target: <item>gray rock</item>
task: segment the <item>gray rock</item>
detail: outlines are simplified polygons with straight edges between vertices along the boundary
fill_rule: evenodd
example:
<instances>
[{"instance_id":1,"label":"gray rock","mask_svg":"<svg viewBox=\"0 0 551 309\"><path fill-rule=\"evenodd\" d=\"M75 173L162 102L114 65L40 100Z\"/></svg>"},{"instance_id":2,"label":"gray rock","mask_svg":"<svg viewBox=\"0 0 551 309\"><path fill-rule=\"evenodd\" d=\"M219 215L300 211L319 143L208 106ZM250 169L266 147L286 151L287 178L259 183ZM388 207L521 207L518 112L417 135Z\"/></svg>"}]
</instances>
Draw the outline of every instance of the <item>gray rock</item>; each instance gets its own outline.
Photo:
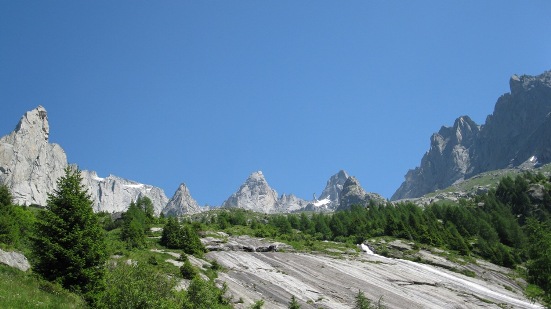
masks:
<instances>
[{"instance_id":1,"label":"gray rock","mask_svg":"<svg viewBox=\"0 0 551 309\"><path fill-rule=\"evenodd\" d=\"M232 251L255 252L273 252L285 250L292 250L292 247L286 244L279 242L274 242L266 240L262 238L255 238L245 235L240 236L232 236L225 239L210 237L201 238L201 241L208 251Z\"/></svg>"},{"instance_id":2,"label":"gray rock","mask_svg":"<svg viewBox=\"0 0 551 309\"><path fill-rule=\"evenodd\" d=\"M269 186L261 171L258 171L251 174L245 182L241 186L238 191L232 194L222 205L222 207L229 208L241 208L263 213L274 213L279 211L278 195L276 191Z\"/></svg>"},{"instance_id":3,"label":"gray rock","mask_svg":"<svg viewBox=\"0 0 551 309\"><path fill-rule=\"evenodd\" d=\"M283 194L279 197L278 201L278 205L279 205L278 211L283 212L291 212L300 210L305 208L308 204L308 202L300 198L299 198L293 194L288 195L284 194Z\"/></svg>"},{"instance_id":4,"label":"gray rock","mask_svg":"<svg viewBox=\"0 0 551 309\"><path fill-rule=\"evenodd\" d=\"M47 202L47 194L53 192L57 185L57 180L64 175L64 169L68 166L67 157L63 149L59 145L49 143L49 126L47 113L44 107L38 106L37 108L26 113L21 119L15 130L10 134L0 138L0 183L6 184L11 190L15 203L23 205L35 204L45 206ZM140 196L148 196L152 201L157 215L166 204L168 200L162 189L128 180L115 176L100 179L94 171L82 171L83 184L88 190L94 201L94 211L120 212L127 209L132 200L136 200Z\"/></svg>"},{"instance_id":5,"label":"gray rock","mask_svg":"<svg viewBox=\"0 0 551 309\"><path fill-rule=\"evenodd\" d=\"M0 263L16 268L22 271L27 271L31 267L26 257L21 253L10 251L5 251L1 249L0 250Z\"/></svg>"},{"instance_id":6,"label":"gray rock","mask_svg":"<svg viewBox=\"0 0 551 309\"><path fill-rule=\"evenodd\" d=\"M174 195L163 210L163 214L170 216L179 216L189 214L193 214L200 213L202 210L196 201L192 198L188 188L185 183L181 183Z\"/></svg>"},{"instance_id":7,"label":"gray rock","mask_svg":"<svg viewBox=\"0 0 551 309\"><path fill-rule=\"evenodd\" d=\"M511 92L503 95L497 100L493 114L488 116L484 125L479 126L466 116L461 117L456 120L453 127L443 127L431 137L431 143L430 148L422 158L420 166L407 172L405 180L391 198L393 200L418 197L438 189L442 189L483 172L511 167L517 167L536 157L539 164L545 164L551 162L551 94L551 70L537 76L520 76L514 75L510 80L510 86Z\"/></svg>"},{"instance_id":8,"label":"gray rock","mask_svg":"<svg viewBox=\"0 0 551 309\"><path fill-rule=\"evenodd\" d=\"M339 207L341 193L343 189L343 187L349 176L347 172L341 169L338 173L330 177L326 184L326 185L319 198L321 200L326 198L330 198L331 202L327 207L333 210Z\"/></svg>"},{"instance_id":9,"label":"gray rock","mask_svg":"<svg viewBox=\"0 0 551 309\"><path fill-rule=\"evenodd\" d=\"M338 210L344 210L349 208L353 205L360 205L364 206L368 205L371 200L372 200L380 204L386 200L378 194L371 193L367 193L362 187L359 182L354 176L350 176L346 181L343 186L341 193L340 203Z\"/></svg>"},{"instance_id":10,"label":"gray rock","mask_svg":"<svg viewBox=\"0 0 551 309\"><path fill-rule=\"evenodd\" d=\"M167 205L168 199L162 189L152 186L125 179L117 176L111 175L105 178L99 177L96 172L84 170L81 174L83 179L83 184L89 191L94 202L94 211L98 212L101 211L112 213L117 212L124 212L129 206L132 201L136 201L140 197L149 197L153 203L155 215L159 215L163 208Z\"/></svg>"},{"instance_id":11,"label":"gray rock","mask_svg":"<svg viewBox=\"0 0 551 309\"><path fill-rule=\"evenodd\" d=\"M41 105L37 108L24 114L14 131L0 139L0 183L7 185L11 190L15 203L23 205L35 204L45 206L47 199L47 194L52 192L56 187L57 179L64 174L64 169L67 165L66 155L62 148L56 144L49 143L49 126L47 112Z\"/></svg>"}]
</instances>

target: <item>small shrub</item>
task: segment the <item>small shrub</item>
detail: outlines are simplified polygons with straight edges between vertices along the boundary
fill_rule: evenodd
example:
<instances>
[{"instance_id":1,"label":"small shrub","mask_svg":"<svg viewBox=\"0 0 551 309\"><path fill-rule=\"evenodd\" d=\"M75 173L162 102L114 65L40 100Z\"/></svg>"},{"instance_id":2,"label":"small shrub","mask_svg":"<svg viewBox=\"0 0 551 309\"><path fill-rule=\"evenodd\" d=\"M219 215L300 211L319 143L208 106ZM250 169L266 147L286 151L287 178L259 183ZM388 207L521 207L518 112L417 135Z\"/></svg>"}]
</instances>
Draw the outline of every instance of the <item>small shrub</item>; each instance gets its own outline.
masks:
<instances>
[{"instance_id":1,"label":"small shrub","mask_svg":"<svg viewBox=\"0 0 551 309\"><path fill-rule=\"evenodd\" d=\"M183 278L186 279L190 280L194 278L198 273L194 266L193 266L189 260L186 260L182 266L180 267L180 271L182 275Z\"/></svg>"}]
</instances>

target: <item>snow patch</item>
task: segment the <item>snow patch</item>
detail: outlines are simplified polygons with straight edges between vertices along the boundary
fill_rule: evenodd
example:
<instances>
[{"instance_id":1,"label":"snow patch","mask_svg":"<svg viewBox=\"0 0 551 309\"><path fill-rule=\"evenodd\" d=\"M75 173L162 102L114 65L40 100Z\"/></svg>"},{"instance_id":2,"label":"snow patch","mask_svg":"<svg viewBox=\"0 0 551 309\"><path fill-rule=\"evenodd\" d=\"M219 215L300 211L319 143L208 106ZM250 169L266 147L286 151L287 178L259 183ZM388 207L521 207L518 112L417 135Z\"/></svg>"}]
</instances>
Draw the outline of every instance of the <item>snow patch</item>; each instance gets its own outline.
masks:
<instances>
[{"instance_id":1,"label":"snow patch","mask_svg":"<svg viewBox=\"0 0 551 309\"><path fill-rule=\"evenodd\" d=\"M315 207L319 207L329 205L327 204L331 203L331 201L329 198L325 198L321 200L317 200L313 202L313 204Z\"/></svg>"},{"instance_id":2,"label":"snow patch","mask_svg":"<svg viewBox=\"0 0 551 309\"><path fill-rule=\"evenodd\" d=\"M127 184L122 186L125 186L123 187L136 188L143 188L144 186L144 184Z\"/></svg>"}]
</instances>

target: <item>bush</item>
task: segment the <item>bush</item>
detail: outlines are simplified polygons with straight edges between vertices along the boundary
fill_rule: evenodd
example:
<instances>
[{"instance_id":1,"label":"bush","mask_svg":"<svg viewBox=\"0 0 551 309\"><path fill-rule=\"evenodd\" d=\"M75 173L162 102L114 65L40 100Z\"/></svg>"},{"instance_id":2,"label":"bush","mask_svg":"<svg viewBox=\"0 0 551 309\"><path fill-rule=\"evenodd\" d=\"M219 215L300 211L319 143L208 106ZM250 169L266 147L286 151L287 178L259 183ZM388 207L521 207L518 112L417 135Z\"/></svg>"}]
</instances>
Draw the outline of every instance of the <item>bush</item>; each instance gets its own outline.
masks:
<instances>
[{"instance_id":1,"label":"bush","mask_svg":"<svg viewBox=\"0 0 551 309\"><path fill-rule=\"evenodd\" d=\"M180 271L184 279L189 279L187 280L193 279L196 275L197 277L198 272L194 266L193 266L189 260L186 260L182 266L180 267Z\"/></svg>"}]
</instances>

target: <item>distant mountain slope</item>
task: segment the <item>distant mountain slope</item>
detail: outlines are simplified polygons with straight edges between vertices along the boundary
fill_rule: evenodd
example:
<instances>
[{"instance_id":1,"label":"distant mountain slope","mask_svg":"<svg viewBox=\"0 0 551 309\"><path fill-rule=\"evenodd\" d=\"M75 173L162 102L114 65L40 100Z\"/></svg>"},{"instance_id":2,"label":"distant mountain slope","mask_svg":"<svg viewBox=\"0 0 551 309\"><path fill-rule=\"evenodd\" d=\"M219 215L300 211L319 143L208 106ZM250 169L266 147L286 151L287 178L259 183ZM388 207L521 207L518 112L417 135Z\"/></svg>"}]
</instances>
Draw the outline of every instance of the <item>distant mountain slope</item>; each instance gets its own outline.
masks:
<instances>
[{"instance_id":1,"label":"distant mountain slope","mask_svg":"<svg viewBox=\"0 0 551 309\"><path fill-rule=\"evenodd\" d=\"M510 79L510 86L511 92L503 95L497 101L493 114L488 116L484 125L479 126L467 116L459 117L452 127L443 127L431 137L431 143L430 148L422 158L420 166L407 172L405 180L390 199L394 200L419 197L427 193L447 187L453 184L483 172L510 167L518 166L534 157L539 163L543 164L551 162L551 70L537 76L521 76L513 75Z\"/></svg>"}]
</instances>

